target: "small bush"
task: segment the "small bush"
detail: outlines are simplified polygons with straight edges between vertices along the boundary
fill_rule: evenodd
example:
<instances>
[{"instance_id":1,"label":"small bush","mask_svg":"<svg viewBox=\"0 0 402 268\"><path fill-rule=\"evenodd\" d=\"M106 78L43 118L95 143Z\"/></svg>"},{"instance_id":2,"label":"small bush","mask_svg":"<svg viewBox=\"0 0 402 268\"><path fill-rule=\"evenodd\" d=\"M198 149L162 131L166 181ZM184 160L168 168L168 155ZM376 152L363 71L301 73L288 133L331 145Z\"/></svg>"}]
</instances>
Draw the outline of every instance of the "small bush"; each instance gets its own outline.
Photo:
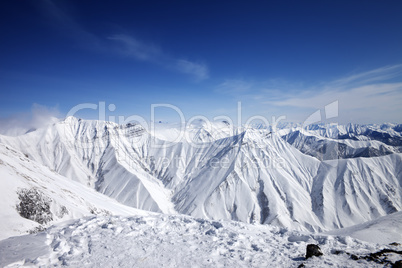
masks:
<instances>
[{"instance_id":1,"label":"small bush","mask_svg":"<svg viewBox=\"0 0 402 268\"><path fill-rule=\"evenodd\" d=\"M56 213L57 217L62 218L66 215L70 214L69 213L68 209L64 206L60 206L60 211L59 211Z\"/></svg>"},{"instance_id":2,"label":"small bush","mask_svg":"<svg viewBox=\"0 0 402 268\"><path fill-rule=\"evenodd\" d=\"M45 231L47 229L41 225L38 226L28 231L29 234L34 234Z\"/></svg>"},{"instance_id":3,"label":"small bush","mask_svg":"<svg viewBox=\"0 0 402 268\"><path fill-rule=\"evenodd\" d=\"M17 206L17 210L22 217L32 220L41 224L45 224L48 222L53 220L52 214L50 210L50 204L52 200L39 190L34 188L29 189L22 189L17 192L20 202Z\"/></svg>"}]
</instances>

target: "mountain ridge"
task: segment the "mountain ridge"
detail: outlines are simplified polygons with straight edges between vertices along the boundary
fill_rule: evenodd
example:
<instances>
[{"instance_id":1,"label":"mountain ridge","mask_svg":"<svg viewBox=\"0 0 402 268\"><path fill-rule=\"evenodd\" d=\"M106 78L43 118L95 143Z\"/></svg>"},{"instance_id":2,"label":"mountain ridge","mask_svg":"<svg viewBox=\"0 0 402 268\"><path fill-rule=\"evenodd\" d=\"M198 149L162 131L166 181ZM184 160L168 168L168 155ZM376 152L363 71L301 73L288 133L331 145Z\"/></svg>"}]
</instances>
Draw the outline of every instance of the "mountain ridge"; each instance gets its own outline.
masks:
<instances>
[{"instance_id":1,"label":"mountain ridge","mask_svg":"<svg viewBox=\"0 0 402 268\"><path fill-rule=\"evenodd\" d=\"M172 142L177 131L165 128L154 135L138 124L119 125L112 122L82 120L70 117L65 120L17 137L0 136L0 142L15 148L34 160L52 169L64 176L88 186L131 207L170 214L179 213L212 220L226 219L252 223L269 224L309 231L321 231L345 227L371 220L402 209L401 195L402 173L397 163L401 162L402 154L394 152L384 155L343 159L336 154L327 160L321 159L315 155L309 156L286 138L289 133L303 133L296 127L274 131L268 128L247 128L240 131L227 124L214 124L206 130L206 124L195 124L185 129L185 135L179 142ZM347 140L321 136L322 128L313 126L305 130L311 136L337 143ZM351 147L359 145L377 146L381 141L348 141ZM344 126L328 125L329 129L344 129ZM393 128L391 133L396 140L399 134ZM312 148L318 148L313 140ZM351 127L354 132L359 128Z\"/></svg>"}]
</instances>

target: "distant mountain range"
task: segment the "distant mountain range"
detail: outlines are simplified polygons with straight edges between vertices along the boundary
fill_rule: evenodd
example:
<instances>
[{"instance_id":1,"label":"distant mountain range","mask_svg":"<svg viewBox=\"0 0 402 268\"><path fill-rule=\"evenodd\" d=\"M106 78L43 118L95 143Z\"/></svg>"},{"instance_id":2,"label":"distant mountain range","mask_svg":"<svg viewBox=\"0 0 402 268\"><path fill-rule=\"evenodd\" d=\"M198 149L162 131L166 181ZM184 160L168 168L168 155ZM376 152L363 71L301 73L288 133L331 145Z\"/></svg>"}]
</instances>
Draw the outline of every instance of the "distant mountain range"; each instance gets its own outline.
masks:
<instances>
[{"instance_id":1,"label":"distant mountain range","mask_svg":"<svg viewBox=\"0 0 402 268\"><path fill-rule=\"evenodd\" d=\"M316 124L304 128L295 124L279 126L277 130L265 127L235 127L226 122L215 122L211 124L196 122L188 126L181 133L179 127L160 124L153 133L136 124L119 125L111 122L91 121L70 117L61 121L16 137L0 136L1 152L2 187L8 197L3 200L7 205L1 216L14 213L19 191L24 188L34 187L55 200L64 199L62 192L49 193L47 177L57 177L66 191L80 183L84 190L74 194L78 196L63 204L71 216L76 212L77 202L92 204L81 210L81 214L90 213L89 207L97 207L96 211L109 210L113 214L114 209L104 205L97 205L95 201L86 201L86 191L95 190L104 198L111 198L131 208L171 214L185 214L200 218L215 220L223 219L260 224L271 224L283 227L308 231L323 231L346 227L375 219L402 209L402 125L389 124L377 125L355 125ZM35 173L35 183L26 178L28 172ZM17 184L9 184L7 180L16 180ZM51 210L55 216L60 208ZM27 172L21 171L21 164ZM53 221L59 218L54 216Z\"/></svg>"}]
</instances>

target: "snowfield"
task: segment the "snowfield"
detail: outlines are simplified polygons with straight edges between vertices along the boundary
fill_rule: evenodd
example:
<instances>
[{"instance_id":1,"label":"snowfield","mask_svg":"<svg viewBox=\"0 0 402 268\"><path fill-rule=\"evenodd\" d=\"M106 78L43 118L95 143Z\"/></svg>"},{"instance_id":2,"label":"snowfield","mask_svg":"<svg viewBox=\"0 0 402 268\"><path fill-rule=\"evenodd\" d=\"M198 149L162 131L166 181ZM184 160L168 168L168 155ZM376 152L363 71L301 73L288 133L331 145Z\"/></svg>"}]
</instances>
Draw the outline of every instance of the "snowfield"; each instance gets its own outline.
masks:
<instances>
[{"instance_id":1,"label":"snowfield","mask_svg":"<svg viewBox=\"0 0 402 268\"><path fill-rule=\"evenodd\" d=\"M402 241L402 212L397 212L392 214L370 221L364 223L349 227L332 231L326 232L327 234L349 236L362 240L374 243L384 244L388 244L392 241Z\"/></svg>"},{"instance_id":2,"label":"snowfield","mask_svg":"<svg viewBox=\"0 0 402 268\"><path fill-rule=\"evenodd\" d=\"M0 242L0 266L5 267L31 266L40 267L60 266L83 267L246 267L297 267L303 263L307 267L383 267L385 265L362 259L353 261L348 254L363 256L384 248L402 250L401 246L380 245L364 242L348 237L302 233L268 225L254 225L231 221L212 221L194 218L187 216L160 215L126 217L118 216L94 216L58 224L39 234L14 237ZM324 254L323 256L304 259L306 247L308 243L319 244ZM399 212L397 218L402 219ZM391 259L399 256L390 256Z\"/></svg>"},{"instance_id":3,"label":"snowfield","mask_svg":"<svg viewBox=\"0 0 402 268\"><path fill-rule=\"evenodd\" d=\"M155 133L150 133L140 125L133 124L121 125L110 122L84 120L70 117L59 122L18 137L0 136L0 142L23 153L31 159L74 181L79 182L125 205L138 209L169 214L185 214L200 218L216 220L225 219L252 223L269 224L306 231L324 231L351 226L402 210L402 192L401 188L402 172L402 154L397 153L381 155L377 157L361 157L345 159L333 159L322 161L306 154L292 145L271 129L250 127L242 129L220 122L208 125L198 122L186 127L182 139L172 142L179 131L174 127L159 126ZM345 136L344 132L350 130L350 137L362 139L362 134L373 128L348 127L328 125L327 127L319 126L308 131L315 135L321 134L324 139L333 139L335 134ZM401 139L398 125L390 125L387 142L395 144L397 139ZM374 137L384 141L385 133L380 126ZM370 140L364 145L369 147L378 148L379 140ZM290 131L295 133L301 130L293 127ZM355 143L349 142L350 147Z\"/></svg>"},{"instance_id":4,"label":"snowfield","mask_svg":"<svg viewBox=\"0 0 402 268\"><path fill-rule=\"evenodd\" d=\"M112 122L90 121L69 117L46 127L16 137L0 136L0 241L0 267L34 266L111 267L297 267L302 264L308 267L384 267L401 259L402 227L402 140L402 126L393 124L359 126L313 125L303 129L295 124L285 125L275 133L271 128L259 127L236 128L225 122L218 122L208 125L198 121L186 127L180 140L175 140L180 131L176 126L159 125L153 134L137 124L118 125ZM318 244L325 255L304 260L307 244Z\"/></svg>"},{"instance_id":5,"label":"snowfield","mask_svg":"<svg viewBox=\"0 0 402 268\"><path fill-rule=\"evenodd\" d=\"M29 159L23 154L0 143L0 202L2 206L0 210L0 239L4 239L11 236L23 234L29 231L34 231L39 227L44 228L52 223L64 221L70 219L75 219L94 214L137 215L149 214L151 212L146 212L123 205L112 199L99 193L94 190L79 183L62 176L51 170ZM41 196L34 200L35 202L42 201L47 202L49 206L49 210L44 215L49 216L53 219L44 224L40 224L32 220L21 217L17 210L17 206L21 201L17 193L23 189L32 190L37 190Z\"/></svg>"}]
</instances>

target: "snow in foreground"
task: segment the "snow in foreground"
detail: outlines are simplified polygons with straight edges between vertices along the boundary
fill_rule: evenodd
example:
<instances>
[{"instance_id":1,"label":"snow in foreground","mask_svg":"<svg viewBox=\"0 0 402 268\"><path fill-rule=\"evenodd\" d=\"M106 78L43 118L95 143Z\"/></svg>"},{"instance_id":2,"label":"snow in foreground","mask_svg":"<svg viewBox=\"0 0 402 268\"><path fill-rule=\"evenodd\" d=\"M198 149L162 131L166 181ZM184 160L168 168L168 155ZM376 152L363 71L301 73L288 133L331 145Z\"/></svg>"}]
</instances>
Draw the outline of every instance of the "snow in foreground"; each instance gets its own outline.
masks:
<instances>
[{"instance_id":1,"label":"snow in foreground","mask_svg":"<svg viewBox=\"0 0 402 268\"><path fill-rule=\"evenodd\" d=\"M381 245L362 241L349 237L305 234L273 226L248 224L232 221L211 221L182 216L164 215L155 215L125 217L119 216L96 216L83 218L79 220L60 223L41 233L10 238L0 242L0 266L15 267L22 265L35 266L110 267L266 267L297 267L303 263L307 267L383 267L383 265L367 260L352 260L347 253L333 254L337 250L360 256L386 248L401 250L400 246ZM304 260L306 245L310 243L319 244L325 255ZM398 256L389 257L396 261Z\"/></svg>"}]
</instances>

